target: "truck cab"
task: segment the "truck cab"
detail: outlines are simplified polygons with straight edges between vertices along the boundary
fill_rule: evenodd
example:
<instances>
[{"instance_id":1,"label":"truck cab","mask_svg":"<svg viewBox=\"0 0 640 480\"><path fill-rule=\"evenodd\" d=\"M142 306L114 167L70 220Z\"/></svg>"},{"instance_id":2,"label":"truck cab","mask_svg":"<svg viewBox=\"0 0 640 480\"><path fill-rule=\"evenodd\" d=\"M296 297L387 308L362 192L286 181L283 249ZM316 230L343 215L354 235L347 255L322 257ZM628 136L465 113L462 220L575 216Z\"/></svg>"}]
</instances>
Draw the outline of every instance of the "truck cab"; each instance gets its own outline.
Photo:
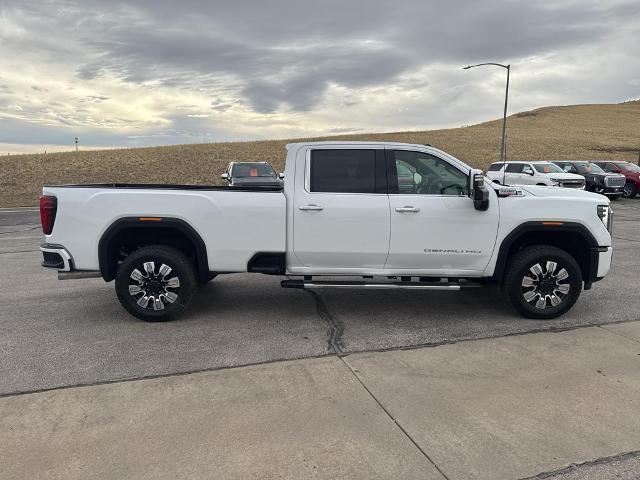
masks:
<instances>
[{"instance_id":1,"label":"truck cab","mask_svg":"<svg viewBox=\"0 0 640 480\"><path fill-rule=\"evenodd\" d=\"M321 145L295 144L288 147L289 157L297 170L286 178L294 178L294 182L285 183L285 193L290 200L289 219L294 227L290 232L291 253L287 259L288 273L295 274L415 275L428 276L435 275L480 276L490 260L495 243L499 217L496 191L488 191L488 209L478 212L469 196L471 169L456 159L429 147L397 144L377 145L339 142L333 143L326 142Z\"/></svg>"}]
</instances>

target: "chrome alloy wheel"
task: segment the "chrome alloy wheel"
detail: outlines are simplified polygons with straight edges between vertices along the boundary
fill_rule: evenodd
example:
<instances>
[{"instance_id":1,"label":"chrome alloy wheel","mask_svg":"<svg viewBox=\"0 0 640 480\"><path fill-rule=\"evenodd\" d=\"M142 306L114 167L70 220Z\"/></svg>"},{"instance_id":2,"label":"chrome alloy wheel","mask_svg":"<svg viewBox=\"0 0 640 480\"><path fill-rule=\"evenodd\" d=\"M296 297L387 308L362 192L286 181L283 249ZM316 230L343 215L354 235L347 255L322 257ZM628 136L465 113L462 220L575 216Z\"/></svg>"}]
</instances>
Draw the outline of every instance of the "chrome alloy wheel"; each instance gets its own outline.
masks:
<instances>
[{"instance_id":1,"label":"chrome alloy wheel","mask_svg":"<svg viewBox=\"0 0 640 480\"><path fill-rule=\"evenodd\" d=\"M571 284L563 282L569 278L569 274L566 269L561 267L555 262L547 260L544 270L539 262L529 268L530 275L525 275L522 279L522 294L527 303L534 304L537 309L543 310L547 308L558 306L565 299L569 292Z\"/></svg>"},{"instance_id":2,"label":"chrome alloy wheel","mask_svg":"<svg viewBox=\"0 0 640 480\"><path fill-rule=\"evenodd\" d=\"M155 261L144 262L142 266L143 273L137 267L131 272L130 277L133 281L128 285L130 295L136 297L138 306L145 309L156 310L164 310L165 304L174 303L177 299L180 286L180 280L178 276L171 276L172 268L163 263L156 274Z\"/></svg>"}]
</instances>

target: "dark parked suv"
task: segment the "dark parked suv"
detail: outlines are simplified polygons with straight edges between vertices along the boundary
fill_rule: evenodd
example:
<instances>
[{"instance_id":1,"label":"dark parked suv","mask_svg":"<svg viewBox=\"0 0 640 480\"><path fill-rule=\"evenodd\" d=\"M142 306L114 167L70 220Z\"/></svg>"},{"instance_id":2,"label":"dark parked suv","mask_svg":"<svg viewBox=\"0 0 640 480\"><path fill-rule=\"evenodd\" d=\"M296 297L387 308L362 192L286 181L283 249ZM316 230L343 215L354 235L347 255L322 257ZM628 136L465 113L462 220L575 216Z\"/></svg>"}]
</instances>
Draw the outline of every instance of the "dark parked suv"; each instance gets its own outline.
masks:
<instances>
[{"instance_id":1,"label":"dark parked suv","mask_svg":"<svg viewBox=\"0 0 640 480\"><path fill-rule=\"evenodd\" d=\"M582 175L586 180L585 190L605 195L613 200L622 195L626 180L624 176L619 174L605 172L601 167L594 163L587 161L553 161L566 172Z\"/></svg>"},{"instance_id":2,"label":"dark parked suv","mask_svg":"<svg viewBox=\"0 0 640 480\"><path fill-rule=\"evenodd\" d=\"M634 198L640 188L640 167L629 162L621 161L595 161L595 163L607 172L622 174L627 179L623 189L623 196L626 198Z\"/></svg>"}]
</instances>

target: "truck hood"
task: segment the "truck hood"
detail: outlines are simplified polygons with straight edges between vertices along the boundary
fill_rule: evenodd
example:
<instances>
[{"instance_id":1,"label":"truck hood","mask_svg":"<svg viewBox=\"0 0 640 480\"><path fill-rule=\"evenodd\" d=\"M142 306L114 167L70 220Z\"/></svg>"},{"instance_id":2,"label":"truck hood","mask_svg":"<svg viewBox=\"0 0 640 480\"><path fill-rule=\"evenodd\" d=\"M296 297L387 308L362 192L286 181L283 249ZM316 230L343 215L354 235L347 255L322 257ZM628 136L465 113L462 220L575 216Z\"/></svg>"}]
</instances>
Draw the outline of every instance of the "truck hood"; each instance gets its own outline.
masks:
<instances>
[{"instance_id":1,"label":"truck hood","mask_svg":"<svg viewBox=\"0 0 640 480\"><path fill-rule=\"evenodd\" d=\"M262 186L281 187L283 183L282 179L278 178L268 177L238 177L234 178L231 186Z\"/></svg>"},{"instance_id":2,"label":"truck hood","mask_svg":"<svg viewBox=\"0 0 640 480\"><path fill-rule=\"evenodd\" d=\"M564 180L583 180L584 177L582 175L569 173L549 173L548 176L553 179Z\"/></svg>"},{"instance_id":3,"label":"truck hood","mask_svg":"<svg viewBox=\"0 0 640 480\"><path fill-rule=\"evenodd\" d=\"M625 176L615 173L611 173L607 172L603 173L599 172L589 172L591 173L586 173L582 175L586 178L602 178L623 177Z\"/></svg>"},{"instance_id":4,"label":"truck hood","mask_svg":"<svg viewBox=\"0 0 640 480\"><path fill-rule=\"evenodd\" d=\"M550 186L519 186L518 188L523 190L535 196L542 197L572 198L577 199L590 199L603 204L609 204L610 202L608 198L602 195L578 189L554 187Z\"/></svg>"}]
</instances>

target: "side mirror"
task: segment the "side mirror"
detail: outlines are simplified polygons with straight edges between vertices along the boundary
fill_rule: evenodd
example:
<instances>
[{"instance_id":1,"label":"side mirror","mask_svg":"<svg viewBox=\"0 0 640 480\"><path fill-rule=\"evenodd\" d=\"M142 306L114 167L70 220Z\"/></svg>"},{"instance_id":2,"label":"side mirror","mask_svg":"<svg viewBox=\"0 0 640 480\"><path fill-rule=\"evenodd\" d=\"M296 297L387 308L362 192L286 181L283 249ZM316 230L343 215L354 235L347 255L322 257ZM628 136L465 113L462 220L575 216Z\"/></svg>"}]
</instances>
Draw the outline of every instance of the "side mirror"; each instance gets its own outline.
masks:
<instances>
[{"instance_id":1,"label":"side mirror","mask_svg":"<svg viewBox=\"0 0 640 480\"><path fill-rule=\"evenodd\" d=\"M223 173L222 175L221 173L221 178L224 179L228 180L229 178L229 174L227 173Z\"/></svg>"},{"instance_id":2,"label":"side mirror","mask_svg":"<svg viewBox=\"0 0 640 480\"><path fill-rule=\"evenodd\" d=\"M565 171L563 172L570 173L572 169L573 168L569 165L565 165L563 169Z\"/></svg>"},{"instance_id":3,"label":"side mirror","mask_svg":"<svg viewBox=\"0 0 640 480\"><path fill-rule=\"evenodd\" d=\"M526 173L531 176L534 176L535 174L536 173L532 170L528 170L524 173Z\"/></svg>"},{"instance_id":4,"label":"side mirror","mask_svg":"<svg viewBox=\"0 0 640 480\"><path fill-rule=\"evenodd\" d=\"M484 173L478 169L471 169L469 177L469 197L473 200L475 209L481 211L487 210L489 206L489 191L485 185Z\"/></svg>"},{"instance_id":5,"label":"side mirror","mask_svg":"<svg viewBox=\"0 0 640 480\"><path fill-rule=\"evenodd\" d=\"M285 177L284 173L279 173L278 176L280 179L284 179Z\"/></svg>"}]
</instances>

